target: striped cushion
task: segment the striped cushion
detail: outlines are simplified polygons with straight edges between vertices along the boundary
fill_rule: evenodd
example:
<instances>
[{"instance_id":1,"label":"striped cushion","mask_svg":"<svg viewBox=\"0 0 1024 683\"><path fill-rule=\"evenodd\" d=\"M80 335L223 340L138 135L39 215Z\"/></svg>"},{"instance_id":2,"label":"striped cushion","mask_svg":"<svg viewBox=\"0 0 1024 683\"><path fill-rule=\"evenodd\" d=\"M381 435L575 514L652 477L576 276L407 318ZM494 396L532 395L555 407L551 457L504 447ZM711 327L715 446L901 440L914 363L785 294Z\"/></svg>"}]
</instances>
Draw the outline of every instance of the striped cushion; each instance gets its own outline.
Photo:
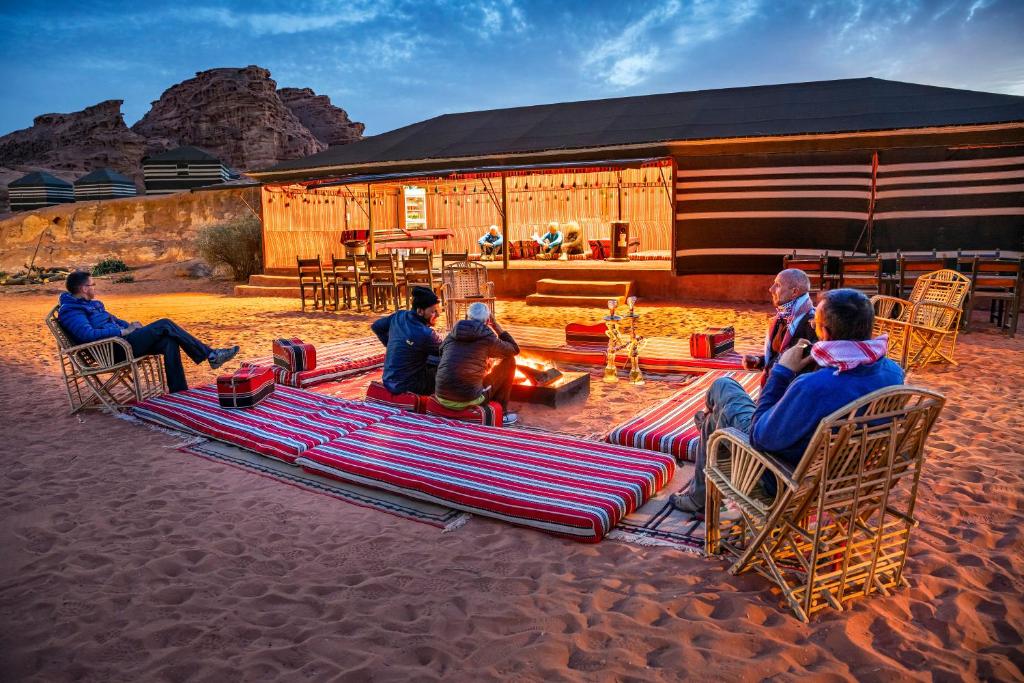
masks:
<instances>
[{"instance_id":1,"label":"striped cushion","mask_svg":"<svg viewBox=\"0 0 1024 683\"><path fill-rule=\"evenodd\" d=\"M470 406L460 410L451 409L438 402L434 396L427 396L424 401L423 412L429 415L487 426L501 425L503 414L500 404L493 402L485 403L480 405Z\"/></svg>"},{"instance_id":2,"label":"striped cushion","mask_svg":"<svg viewBox=\"0 0 1024 683\"><path fill-rule=\"evenodd\" d=\"M423 412L424 397L411 392L405 392L401 394L395 394L391 392L379 381L371 381L365 393L367 403L379 404L413 412Z\"/></svg>"},{"instance_id":3,"label":"striped cushion","mask_svg":"<svg viewBox=\"0 0 1024 683\"><path fill-rule=\"evenodd\" d=\"M633 512L671 480L676 466L670 456L556 435L501 428L486 429L407 413L306 451L296 462L306 470L345 481L367 485L588 542L597 542L627 514Z\"/></svg>"},{"instance_id":4,"label":"striped cushion","mask_svg":"<svg viewBox=\"0 0 1024 683\"><path fill-rule=\"evenodd\" d=\"M303 388L338 379L358 371L383 365L385 350L376 337L372 336L346 340L322 346L317 349L317 368L293 373L274 365L275 381L279 384ZM246 365L273 365L273 356L248 361Z\"/></svg>"},{"instance_id":5,"label":"striped cushion","mask_svg":"<svg viewBox=\"0 0 1024 683\"><path fill-rule=\"evenodd\" d=\"M199 434L291 463L305 450L380 421L400 411L382 406L372 406L283 386L279 387L257 406L243 411L220 408L215 385L210 385L147 400L133 407L133 414L138 418L167 427Z\"/></svg>"},{"instance_id":6,"label":"striped cushion","mask_svg":"<svg viewBox=\"0 0 1024 683\"><path fill-rule=\"evenodd\" d=\"M715 380L724 377L734 377L756 402L760 392L760 372L712 371L702 376L666 400L644 411L614 428L607 437L607 442L671 454L680 460L688 459L688 445L691 440L699 437L699 431L692 421L695 413L706 408L705 395Z\"/></svg>"}]
</instances>

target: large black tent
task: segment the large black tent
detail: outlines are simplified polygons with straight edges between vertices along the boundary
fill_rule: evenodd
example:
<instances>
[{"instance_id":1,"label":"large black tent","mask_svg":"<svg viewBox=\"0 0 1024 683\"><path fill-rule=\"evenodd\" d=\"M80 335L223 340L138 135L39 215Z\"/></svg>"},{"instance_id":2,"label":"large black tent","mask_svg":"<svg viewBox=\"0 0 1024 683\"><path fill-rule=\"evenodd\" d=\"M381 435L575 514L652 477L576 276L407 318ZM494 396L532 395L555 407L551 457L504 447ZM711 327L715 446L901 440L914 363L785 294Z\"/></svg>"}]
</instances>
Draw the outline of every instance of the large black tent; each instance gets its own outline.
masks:
<instances>
[{"instance_id":1,"label":"large black tent","mask_svg":"<svg viewBox=\"0 0 1024 683\"><path fill-rule=\"evenodd\" d=\"M99 168L76 180L74 184L75 201L96 200L101 200L135 196L137 192L137 188L131 179L109 168Z\"/></svg>"},{"instance_id":2,"label":"large black tent","mask_svg":"<svg viewBox=\"0 0 1024 683\"><path fill-rule=\"evenodd\" d=\"M46 172L38 171L29 173L9 183L8 186L11 210L16 211L37 209L57 204L75 202L73 188L71 184Z\"/></svg>"},{"instance_id":3,"label":"large black tent","mask_svg":"<svg viewBox=\"0 0 1024 683\"><path fill-rule=\"evenodd\" d=\"M216 157L201 149L191 146L182 146L143 159L143 165L146 193L152 195L169 194L225 182L231 175L226 166Z\"/></svg>"}]
</instances>

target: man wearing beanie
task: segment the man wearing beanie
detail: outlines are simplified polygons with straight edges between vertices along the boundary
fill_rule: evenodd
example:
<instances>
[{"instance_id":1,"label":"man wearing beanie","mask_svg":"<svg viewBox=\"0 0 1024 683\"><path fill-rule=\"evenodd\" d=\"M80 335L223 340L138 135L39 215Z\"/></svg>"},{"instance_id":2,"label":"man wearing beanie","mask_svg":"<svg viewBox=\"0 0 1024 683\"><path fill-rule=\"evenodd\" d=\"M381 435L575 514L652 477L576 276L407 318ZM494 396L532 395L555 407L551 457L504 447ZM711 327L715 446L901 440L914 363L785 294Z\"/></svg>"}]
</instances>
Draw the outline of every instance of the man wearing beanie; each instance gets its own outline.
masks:
<instances>
[{"instance_id":1,"label":"man wearing beanie","mask_svg":"<svg viewBox=\"0 0 1024 683\"><path fill-rule=\"evenodd\" d=\"M428 287L414 287L411 292L413 310L403 310L379 319L372 324L371 329L386 347L382 384L391 392L397 394L409 391L421 395L433 395L435 388L435 376L440 352L441 338L433 328L439 314L439 299Z\"/></svg>"}]
</instances>

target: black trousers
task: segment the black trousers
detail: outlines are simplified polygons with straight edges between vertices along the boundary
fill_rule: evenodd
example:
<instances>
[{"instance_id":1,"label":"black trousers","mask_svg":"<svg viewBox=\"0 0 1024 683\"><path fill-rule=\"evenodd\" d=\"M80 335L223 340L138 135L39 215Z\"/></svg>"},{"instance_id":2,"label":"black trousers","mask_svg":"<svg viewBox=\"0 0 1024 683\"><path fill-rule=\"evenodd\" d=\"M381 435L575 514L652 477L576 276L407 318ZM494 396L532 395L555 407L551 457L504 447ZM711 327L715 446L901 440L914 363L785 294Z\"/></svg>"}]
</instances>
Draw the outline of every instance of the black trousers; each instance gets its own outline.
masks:
<instances>
[{"instance_id":1,"label":"black trousers","mask_svg":"<svg viewBox=\"0 0 1024 683\"><path fill-rule=\"evenodd\" d=\"M132 332L124 338L132 347L133 354L137 357L150 354L158 354L163 356L169 391L173 393L188 389L180 353L182 349L196 365L207 360L212 349L191 335L171 320L165 318L158 320Z\"/></svg>"},{"instance_id":2,"label":"black trousers","mask_svg":"<svg viewBox=\"0 0 1024 683\"><path fill-rule=\"evenodd\" d=\"M507 412L507 408L514 380L516 365L514 356L509 356L500 360L484 377L482 382L484 386L491 386L488 395L488 400L495 401L501 405L503 412Z\"/></svg>"}]
</instances>

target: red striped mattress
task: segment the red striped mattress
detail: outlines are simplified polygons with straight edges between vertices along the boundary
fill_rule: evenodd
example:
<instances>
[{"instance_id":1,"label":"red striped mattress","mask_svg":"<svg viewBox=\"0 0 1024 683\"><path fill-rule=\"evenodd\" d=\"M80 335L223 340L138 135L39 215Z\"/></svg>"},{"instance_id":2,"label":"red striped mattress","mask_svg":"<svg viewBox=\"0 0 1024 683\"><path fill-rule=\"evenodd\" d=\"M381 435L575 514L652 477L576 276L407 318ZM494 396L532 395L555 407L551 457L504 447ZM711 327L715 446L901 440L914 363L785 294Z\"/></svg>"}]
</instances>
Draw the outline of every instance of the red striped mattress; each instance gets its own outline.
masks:
<instances>
[{"instance_id":1,"label":"red striped mattress","mask_svg":"<svg viewBox=\"0 0 1024 683\"><path fill-rule=\"evenodd\" d=\"M672 479L676 465L670 456L613 445L530 431L468 425L428 416L403 414L385 420L306 451L296 462L310 472L382 489L587 542L597 542Z\"/></svg>"},{"instance_id":2,"label":"red striped mattress","mask_svg":"<svg viewBox=\"0 0 1024 683\"><path fill-rule=\"evenodd\" d=\"M307 449L323 444L399 413L397 409L370 405L278 385L275 392L254 408L238 409L221 409L214 384L150 399L132 407L133 414L140 419L170 428L202 435L291 463Z\"/></svg>"},{"instance_id":3,"label":"red striped mattress","mask_svg":"<svg viewBox=\"0 0 1024 683\"><path fill-rule=\"evenodd\" d=\"M316 347L317 368L292 373L280 366L274 366L275 381L279 384L302 388L337 379L359 371L383 365L385 352L385 348L375 336L370 336L341 341ZM245 365L273 365L273 355L247 361Z\"/></svg>"},{"instance_id":4,"label":"red striped mattress","mask_svg":"<svg viewBox=\"0 0 1024 683\"><path fill-rule=\"evenodd\" d=\"M724 377L734 377L756 402L760 392L760 372L734 371L711 371L700 377L672 396L612 429L606 440L611 443L670 454L681 460L688 459L687 443L699 436L699 432L693 421L694 414L706 407L705 394L715 380Z\"/></svg>"},{"instance_id":5,"label":"red striped mattress","mask_svg":"<svg viewBox=\"0 0 1024 683\"><path fill-rule=\"evenodd\" d=\"M759 353L754 349L737 349L718 358L704 359L693 358L690 353L689 340L659 337L651 337L641 351L639 365L643 371L661 374L702 374L712 370L742 370L741 355ZM588 365L605 365L605 346L589 345L571 345L566 343L564 330L560 329L519 326L507 326L508 330L523 351L557 361ZM616 355L616 362L620 368L625 366L628 360L626 354L621 351Z\"/></svg>"}]
</instances>

